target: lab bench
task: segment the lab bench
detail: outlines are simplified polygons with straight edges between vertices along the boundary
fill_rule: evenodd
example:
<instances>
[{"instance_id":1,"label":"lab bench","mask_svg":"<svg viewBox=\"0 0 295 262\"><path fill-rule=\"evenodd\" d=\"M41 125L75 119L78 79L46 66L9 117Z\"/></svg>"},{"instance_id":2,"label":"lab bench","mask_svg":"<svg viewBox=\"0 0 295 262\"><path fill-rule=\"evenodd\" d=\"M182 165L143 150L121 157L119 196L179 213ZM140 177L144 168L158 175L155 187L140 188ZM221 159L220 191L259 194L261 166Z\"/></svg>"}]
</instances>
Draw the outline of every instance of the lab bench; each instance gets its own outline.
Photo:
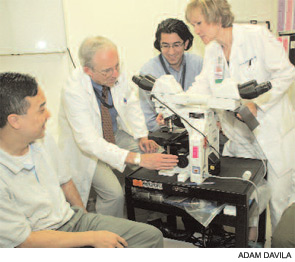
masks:
<instances>
[{"instance_id":1,"label":"lab bench","mask_svg":"<svg viewBox=\"0 0 295 262\"><path fill-rule=\"evenodd\" d=\"M223 178L227 177L228 179L222 179L214 177L208 177L205 183L198 185L190 182L189 179L185 182L177 182L177 176L175 175L170 177L166 176L158 175L158 171L150 170L143 168L139 168L127 176L125 180L125 185L126 203L128 219L136 221L134 208L139 208L163 213L168 215L191 218L191 216L183 209L167 204L155 199L150 199L138 198L135 193L138 190L143 189L149 192L153 195L180 196L218 202L220 204L224 204L234 206L236 210L236 215L227 215L222 212L214 218L211 223L218 224L235 228L235 247L248 247L248 233L249 217L256 207L250 204L250 197L255 189L253 185L249 182L230 178L240 177L241 178L245 171L251 171L251 175L250 180L257 185L263 178L265 174L265 166L261 160L248 159L244 158L221 157L221 170L219 176ZM259 230L259 237L258 241L264 243L265 239L266 216L264 211L260 217Z\"/></svg>"}]
</instances>

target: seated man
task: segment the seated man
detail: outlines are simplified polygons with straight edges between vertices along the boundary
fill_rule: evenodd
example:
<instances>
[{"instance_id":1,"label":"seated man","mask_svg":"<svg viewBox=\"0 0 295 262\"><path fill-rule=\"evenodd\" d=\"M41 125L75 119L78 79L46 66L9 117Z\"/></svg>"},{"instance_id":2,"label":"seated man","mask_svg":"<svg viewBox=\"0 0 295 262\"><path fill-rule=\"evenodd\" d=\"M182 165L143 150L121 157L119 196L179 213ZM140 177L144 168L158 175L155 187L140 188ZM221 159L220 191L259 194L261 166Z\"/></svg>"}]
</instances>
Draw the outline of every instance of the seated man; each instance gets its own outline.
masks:
<instances>
[{"instance_id":1,"label":"seated man","mask_svg":"<svg viewBox=\"0 0 295 262\"><path fill-rule=\"evenodd\" d=\"M96 205L96 210L102 214L123 217L124 198L122 188L111 168L124 172L126 164L133 164L150 169L171 169L178 163L177 156L155 153L159 145L147 138L148 132L144 120L144 116L140 108L137 90L135 85L131 86L128 82L125 74L121 71L117 49L114 43L103 37L94 37L84 40L79 51L79 56L82 68L77 68L73 73L62 93L62 100L60 116L60 125L61 131L59 144L67 163L73 170L72 176L85 206L89 196L91 183L97 194ZM135 153L141 151L147 154Z\"/></svg>"},{"instance_id":2,"label":"seated man","mask_svg":"<svg viewBox=\"0 0 295 262\"><path fill-rule=\"evenodd\" d=\"M275 248L295 248L295 202L293 202L284 212L273 234L272 239L272 247Z\"/></svg>"},{"instance_id":3,"label":"seated man","mask_svg":"<svg viewBox=\"0 0 295 262\"><path fill-rule=\"evenodd\" d=\"M154 47L161 52L160 55L155 57L150 60L141 68L140 73L144 75L150 74L158 79L161 75L170 74L174 76L176 80L180 83L185 91L192 85L196 76L199 75L202 69L202 57L192 54L183 52L189 50L193 43L193 36L183 21L171 18L163 21L159 24L155 35L156 39L154 43ZM145 119L148 129L153 132L160 128L156 121L157 114L154 103L150 100L150 92L140 89L139 92L141 106L145 116Z\"/></svg>"},{"instance_id":4,"label":"seated man","mask_svg":"<svg viewBox=\"0 0 295 262\"><path fill-rule=\"evenodd\" d=\"M58 154L57 147L45 133L45 126L50 114L46 107L46 100L43 92L33 77L16 73L1 73L0 78L0 207L0 247L80 247L84 246L101 247L162 247L163 240L160 231L151 226L119 218L87 213L79 195L67 169ZM70 208L70 204L76 206Z\"/></svg>"}]
</instances>

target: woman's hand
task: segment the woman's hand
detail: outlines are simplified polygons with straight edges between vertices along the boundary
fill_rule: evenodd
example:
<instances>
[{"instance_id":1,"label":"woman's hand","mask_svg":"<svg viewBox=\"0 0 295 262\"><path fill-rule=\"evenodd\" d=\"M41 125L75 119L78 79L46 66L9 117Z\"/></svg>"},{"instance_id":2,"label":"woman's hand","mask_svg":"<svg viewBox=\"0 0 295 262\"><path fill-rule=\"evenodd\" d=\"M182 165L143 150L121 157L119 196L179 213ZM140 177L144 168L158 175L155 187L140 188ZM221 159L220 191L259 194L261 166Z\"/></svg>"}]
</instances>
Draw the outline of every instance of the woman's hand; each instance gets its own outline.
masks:
<instances>
[{"instance_id":1,"label":"woman's hand","mask_svg":"<svg viewBox=\"0 0 295 262\"><path fill-rule=\"evenodd\" d=\"M248 102L248 103L244 105L247 106L250 112L256 117L257 117L257 109L256 104L252 102ZM243 120L240 114L237 114L237 117L242 120Z\"/></svg>"}]
</instances>

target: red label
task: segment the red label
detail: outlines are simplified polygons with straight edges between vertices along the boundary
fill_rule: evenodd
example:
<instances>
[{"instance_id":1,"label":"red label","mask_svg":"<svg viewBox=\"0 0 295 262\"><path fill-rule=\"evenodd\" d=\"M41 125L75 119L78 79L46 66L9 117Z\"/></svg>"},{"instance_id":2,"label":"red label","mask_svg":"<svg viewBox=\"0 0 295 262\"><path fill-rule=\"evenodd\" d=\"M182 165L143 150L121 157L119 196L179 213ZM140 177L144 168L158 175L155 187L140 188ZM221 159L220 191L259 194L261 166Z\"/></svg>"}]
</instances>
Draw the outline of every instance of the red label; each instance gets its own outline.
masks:
<instances>
[{"instance_id":1,"label":"red label","mask_svg":"<svg viewBox=\"0 0 295 262\"><path fill-rule=\"evenodd\" d=\"M199 147L198 146L194 146L193 149L193 158L199 158Z\"/></svg>"},{"instance_id":2,"label":"red label","mask_svg":"<svg viewBox=\"0 0 295 262\"><path fill-rule=\"evenodd\" d=\"M137 180L135 179L131 182L133 182L133 186L142 187L143 185L143 181L141 180Z\"/></svg>"}]
</instances>

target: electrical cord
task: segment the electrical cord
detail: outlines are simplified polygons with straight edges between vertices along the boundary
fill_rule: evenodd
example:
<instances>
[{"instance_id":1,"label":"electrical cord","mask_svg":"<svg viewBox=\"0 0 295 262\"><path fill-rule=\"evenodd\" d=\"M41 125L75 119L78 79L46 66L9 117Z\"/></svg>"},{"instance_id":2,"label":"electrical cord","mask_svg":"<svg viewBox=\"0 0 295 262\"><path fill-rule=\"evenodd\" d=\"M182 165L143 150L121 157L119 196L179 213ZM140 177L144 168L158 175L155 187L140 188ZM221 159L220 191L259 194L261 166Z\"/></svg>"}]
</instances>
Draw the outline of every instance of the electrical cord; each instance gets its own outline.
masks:
<instances>
[{"instance_id":1,"label":"electrical cord","mask_svg":"<svg viewBox=\"0 0 295 262\"><path fill-rule=\"evenodd\" d=\"M208 227L206 228L205 228L200 232L201 236L199 237L194 236L196 235L192 235L189 240L192 244L198 247L203 248L208 248L219 247L230 248L235 246L235 234L233 233L228 232L224 230L217 232L215 232L213 228Z\"/></svg>"},{"instance_id":2,"label":"electrical cord","mask_svg":"<svg viewBox=\"0 0 295 262\"><path fill-rule=\"evenodd\" d=\"M257 203L258 215L259 213L259 201L258 188L256 184L252 181L241 177L223 177L211 175L209 173L209 177L213 177L219 179L237 180L245 181L249 183L254 186L254 190L256 191L257 197L256 199ZM254 148L256 155L259 155L260 159L258 160L261 160L263 164L264 168L264 172L263 177L265 177L267 172L267 167L265 159L261 156L261 152L258 151L256 147L254 147ZM257 241L257 236L255 241L254 242L256 247ZM235 142L243 146L240 142L236 141ZM258 143L256 144L260 147Z\"/></svg>"},{"instance_id":3,"label":"electrical cord","mask_svg":"<svg viewBox=\"0 0 295 262\"><path fill-rule=\"evenodd\" d=\"M73 67L76 68L76 66L74 62L69 48L67 48L67 51L72 63Z\"/></svg>"}]
</instances>

